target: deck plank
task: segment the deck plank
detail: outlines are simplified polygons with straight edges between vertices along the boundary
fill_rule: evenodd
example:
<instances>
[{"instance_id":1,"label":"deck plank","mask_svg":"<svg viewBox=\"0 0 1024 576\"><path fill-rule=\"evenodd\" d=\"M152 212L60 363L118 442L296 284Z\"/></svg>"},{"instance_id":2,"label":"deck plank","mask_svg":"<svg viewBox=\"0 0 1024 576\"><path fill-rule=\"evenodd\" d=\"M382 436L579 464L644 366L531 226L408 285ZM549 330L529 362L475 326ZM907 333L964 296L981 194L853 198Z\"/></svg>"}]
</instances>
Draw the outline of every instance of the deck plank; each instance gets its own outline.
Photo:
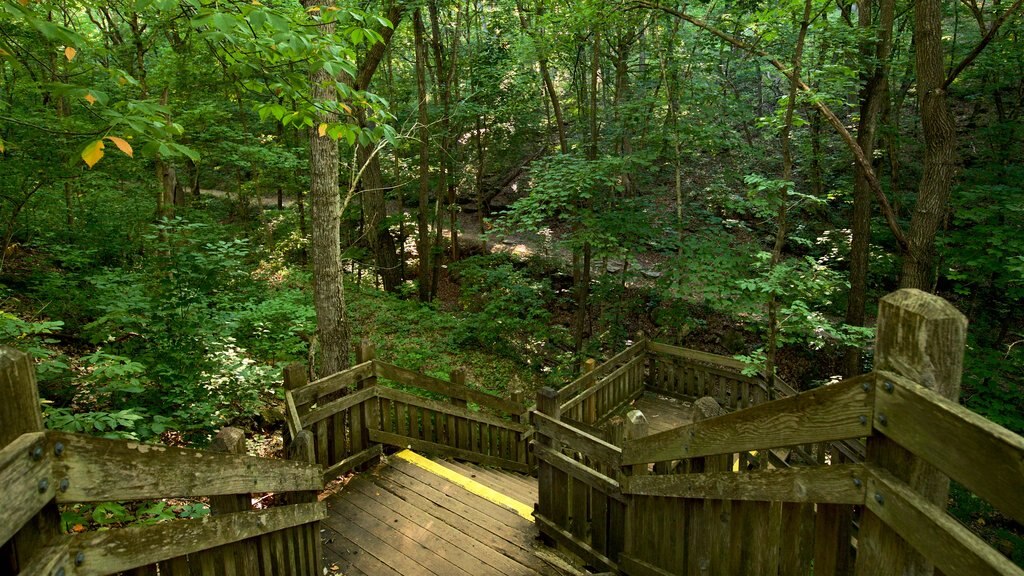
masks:
<instances>
[{"instance_id":1,"label":"deck plank","mask_svg":"<svg viewBox=\"0 0 1024 576\"><path fill-rule=\"evenodd\" d=\"M439 576L529 576L552 575L557 572L535 553L537 530L532 522L449 481L399 458L392 458L387 465L355 477L342 491L327 498L329 517L324 523L324 556L346 575L389 576L396 574L419 574ZM511 476L506 479L501 471L460 464L449 468L520 501L536 491L528 476Z\"/></svg>"}]
</instances>

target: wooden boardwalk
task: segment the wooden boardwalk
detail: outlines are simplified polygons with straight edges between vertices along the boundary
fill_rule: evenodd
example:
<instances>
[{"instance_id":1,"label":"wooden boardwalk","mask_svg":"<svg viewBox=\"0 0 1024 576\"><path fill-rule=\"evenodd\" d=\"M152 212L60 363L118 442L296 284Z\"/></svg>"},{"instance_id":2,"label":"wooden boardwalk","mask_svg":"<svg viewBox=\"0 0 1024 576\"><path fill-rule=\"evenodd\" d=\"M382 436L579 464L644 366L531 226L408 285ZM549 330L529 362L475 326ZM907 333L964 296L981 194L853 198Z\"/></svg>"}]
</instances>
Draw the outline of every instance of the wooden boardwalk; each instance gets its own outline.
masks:
<instances>
[{"instance_id":1,"label":"wooden boardwalk","mask_svg":"<svg viewBox=\"0 0 1024 576\"><path fill-rule=\"evenodd\" d=\"M654 434L689 424L693 421L691 403L651 392L645 392L627 410L638 409L644 414L648 422L648 434Z\"/></svg>"},{"instance_id":2,"label":"wooden boardwalk","mask_svg":"<svg viewBox=\"0 0 1024 576\"><path fill-rule=\"evenodd\" d=\"M348 483L342 491L327 498L329 514L324 523L324 551L328 566L336 565L343 575L368 575L505 576L556 575L565 573L538 556L537 530L529 516L537 496L536 479L466 464L443 462L444 467L462 477L453 481L394 455L375 470L359 474ZM491 501L479 494L478 483L518 502L519 512Z\"/></svg>"}]
</instances>

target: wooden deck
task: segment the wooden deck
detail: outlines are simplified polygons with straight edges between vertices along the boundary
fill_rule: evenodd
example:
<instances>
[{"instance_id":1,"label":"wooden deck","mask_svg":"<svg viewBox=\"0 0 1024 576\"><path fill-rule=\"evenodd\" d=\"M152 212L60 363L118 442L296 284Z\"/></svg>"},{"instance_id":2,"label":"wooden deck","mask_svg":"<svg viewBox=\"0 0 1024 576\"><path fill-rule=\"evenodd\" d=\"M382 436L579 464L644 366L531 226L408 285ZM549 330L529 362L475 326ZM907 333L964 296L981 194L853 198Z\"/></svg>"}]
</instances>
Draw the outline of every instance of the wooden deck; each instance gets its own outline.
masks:
<instances>
[{"instance_id":1,"label":"wooden deck","mask_svg":"<svg viewBox=\"0 0 1024 576\"><path fill-rule=\"evenodd\" d=\"M654 434L692 423L692 409L690 403L673 398L650 392L645 392L627 410L639 410L646 416L648 423L648 434Z\"/></svg>"},{"instance_id":2,"label":"wooden deck","mask_svg":"<svg viewBox=\"0 0 1024 576\"><path fill-rule=\"evenodd\" d=\"M328 566L345 575L410 575L469 576L502 575L506 576L557 575L565 573L537 555L539 546L535 525L521 514L529 516L536 498L537 484L533 478L460 463L442 462L444 466L465 478L455 482L393 455L375 470L360 474L350 481L343 490L327 499L329 514L324 523L324 551ZM478 494L477 482L522 504L519 514Z\"/></svg>"}]
</instances>

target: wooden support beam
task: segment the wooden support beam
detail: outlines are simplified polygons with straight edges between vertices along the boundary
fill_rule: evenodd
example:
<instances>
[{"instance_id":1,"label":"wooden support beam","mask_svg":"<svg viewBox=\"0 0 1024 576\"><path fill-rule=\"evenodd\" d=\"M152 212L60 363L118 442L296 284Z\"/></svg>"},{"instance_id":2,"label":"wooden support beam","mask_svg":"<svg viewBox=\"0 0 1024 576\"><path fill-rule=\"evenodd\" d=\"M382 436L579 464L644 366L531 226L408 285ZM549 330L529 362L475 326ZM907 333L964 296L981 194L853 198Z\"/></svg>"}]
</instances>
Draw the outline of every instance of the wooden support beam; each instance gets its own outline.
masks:
<instances>
[{"instance_id":1,"label":"wooden support beam","mask_svg":"<svg viewBox=\"0 0 1024 576\"><path fill-rule=\"evenodd\" d=\"M925 386L938 395L955 402L959 396L967 323L966 318L950 304L941 298L915 289L903 289L883 297L879 307L875 353L875 369L892 372ZM859 532L856 576L928 576L934 572L933 566L889 525L885 519L870 508L863 514ZM948 493L949 477L883 434L890 423L890 415L876 406L873 415L874 427L882 433L871 436L867 444L867 463L872 467L888 471L926 502L944 508ZM890 391L875 390L874 397L885 407ZM958 438L946 437L954 449ZM930 433L940 432L933 427Z\"/></svg>"}]
</instances>

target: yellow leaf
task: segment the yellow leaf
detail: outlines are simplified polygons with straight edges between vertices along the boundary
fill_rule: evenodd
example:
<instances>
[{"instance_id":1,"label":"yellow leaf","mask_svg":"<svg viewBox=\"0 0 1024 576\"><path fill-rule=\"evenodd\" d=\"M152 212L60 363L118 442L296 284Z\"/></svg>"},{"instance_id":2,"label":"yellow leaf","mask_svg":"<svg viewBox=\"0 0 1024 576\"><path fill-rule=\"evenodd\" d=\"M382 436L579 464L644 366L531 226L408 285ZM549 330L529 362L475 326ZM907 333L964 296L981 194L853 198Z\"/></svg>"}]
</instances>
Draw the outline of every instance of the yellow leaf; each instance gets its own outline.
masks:
<instances>
[{"instance_id":1,"label":"yellow leaf","mask_svg":"<svg viewBox=\"0 0 1024 576\"><path fill-rule=\"evenodd\" d=\"M311 13L318 12L322 9L318 6L312 6L308 8L307 7L307 12Z\"/></svg>"},{"instance_id":2,"label":"yellow leaf","mask_svg":"<svg viewBox=\"0 0 1024 576\"><path fill-rule=\"evenodd\" d=\"M0 56L8 56L11 54L5 50L1 48L0 49Z\"/></svg>"},{"instance_id":3,"label":"yellow leaf","mask_svg":"<svg viewBox=\"0 0 1024 576\"><path fill-rule=\"evenodd\" d=\"M64 53L68 61L73 60L77 53L76 49L72 47L65 47Z\"/></svg>"},{"instance_id":4,"label":"yellow leaf","mask_svg":"<svg viewBox=\"0 0 1024 576\"><path fill-rule=\"evenodd\" d=\"M104 155L103 148L104 150L104 144L102 140L97 140L86 146L81 155L81 156L89 168L92 168Z\"/></svg>"},{"instance_id":5,"label":"yellow leaf","mask_svg":"<svg viewBox=\"0 0 1024 576\"><path fill-rule=\"evenodd\" d=\"M352 114L352 110L349 106L342 102L338 102L339 106L348 114Z\"/></svg>"},{"instance_id":6,"label":"yellow leaf","mask_svg":"<svg viewBox=\"0 0 1024 576\"><path fill-rule=\"evenodd\" d=\"M87 93L85 97L84 97L86 101L88 101L90 105L94 104L97 100L91 93Z\"/></svg>"},{"instance_id":7,"label":"yellow leaf","mask_svg":"<svg viewBox=\"0 0 1024 576\"><path fill-rule=\"evenodd\" d=\"M133 157L133 150L130 144L125 140L119 137L107 136L106 138L115 144L118 149L129 157Z\"/></svg>"},{"instance_id":8,"label":"yellow leaf","mask_svg":"<svg viewBox=\"0 0 1024 576\"><path fill-rule=\"evenodd\" d=\"M124 85L127 83L127 79L124 77L122 76L118 78L118 83L123 86Z\"/></svg>"},{"instance_id":9,"label":"yellow leaf","mask_svg":"<svg viewBox=\"0 0 1024 576\"><path fill-rule=\"evenodd\" d=\"M5 148L4 143L2 139L0 139L0 153L4 153L5 152Z\"/></svg>"},{"instance_id":10,"label":"yellow leaf","mask_svg":"<svg viewBox=\"0 0 1024 576\"><path fill-rule=\"evenodd\" d=\"M325 123L321 123L318 128L318 134L321 138L322 137L326 136L328 125Z\"/></svg>"},{"instance_id":11,"label":"yellow leaf","mask_svg":"<svg viewBox=\"0 0 1024 576\"><path fill-rule=\"evenodd\" d=\"M26 6L29 4L29 0L19 0L19 2L22 6Z\"/></svg>"}]
</instances>

